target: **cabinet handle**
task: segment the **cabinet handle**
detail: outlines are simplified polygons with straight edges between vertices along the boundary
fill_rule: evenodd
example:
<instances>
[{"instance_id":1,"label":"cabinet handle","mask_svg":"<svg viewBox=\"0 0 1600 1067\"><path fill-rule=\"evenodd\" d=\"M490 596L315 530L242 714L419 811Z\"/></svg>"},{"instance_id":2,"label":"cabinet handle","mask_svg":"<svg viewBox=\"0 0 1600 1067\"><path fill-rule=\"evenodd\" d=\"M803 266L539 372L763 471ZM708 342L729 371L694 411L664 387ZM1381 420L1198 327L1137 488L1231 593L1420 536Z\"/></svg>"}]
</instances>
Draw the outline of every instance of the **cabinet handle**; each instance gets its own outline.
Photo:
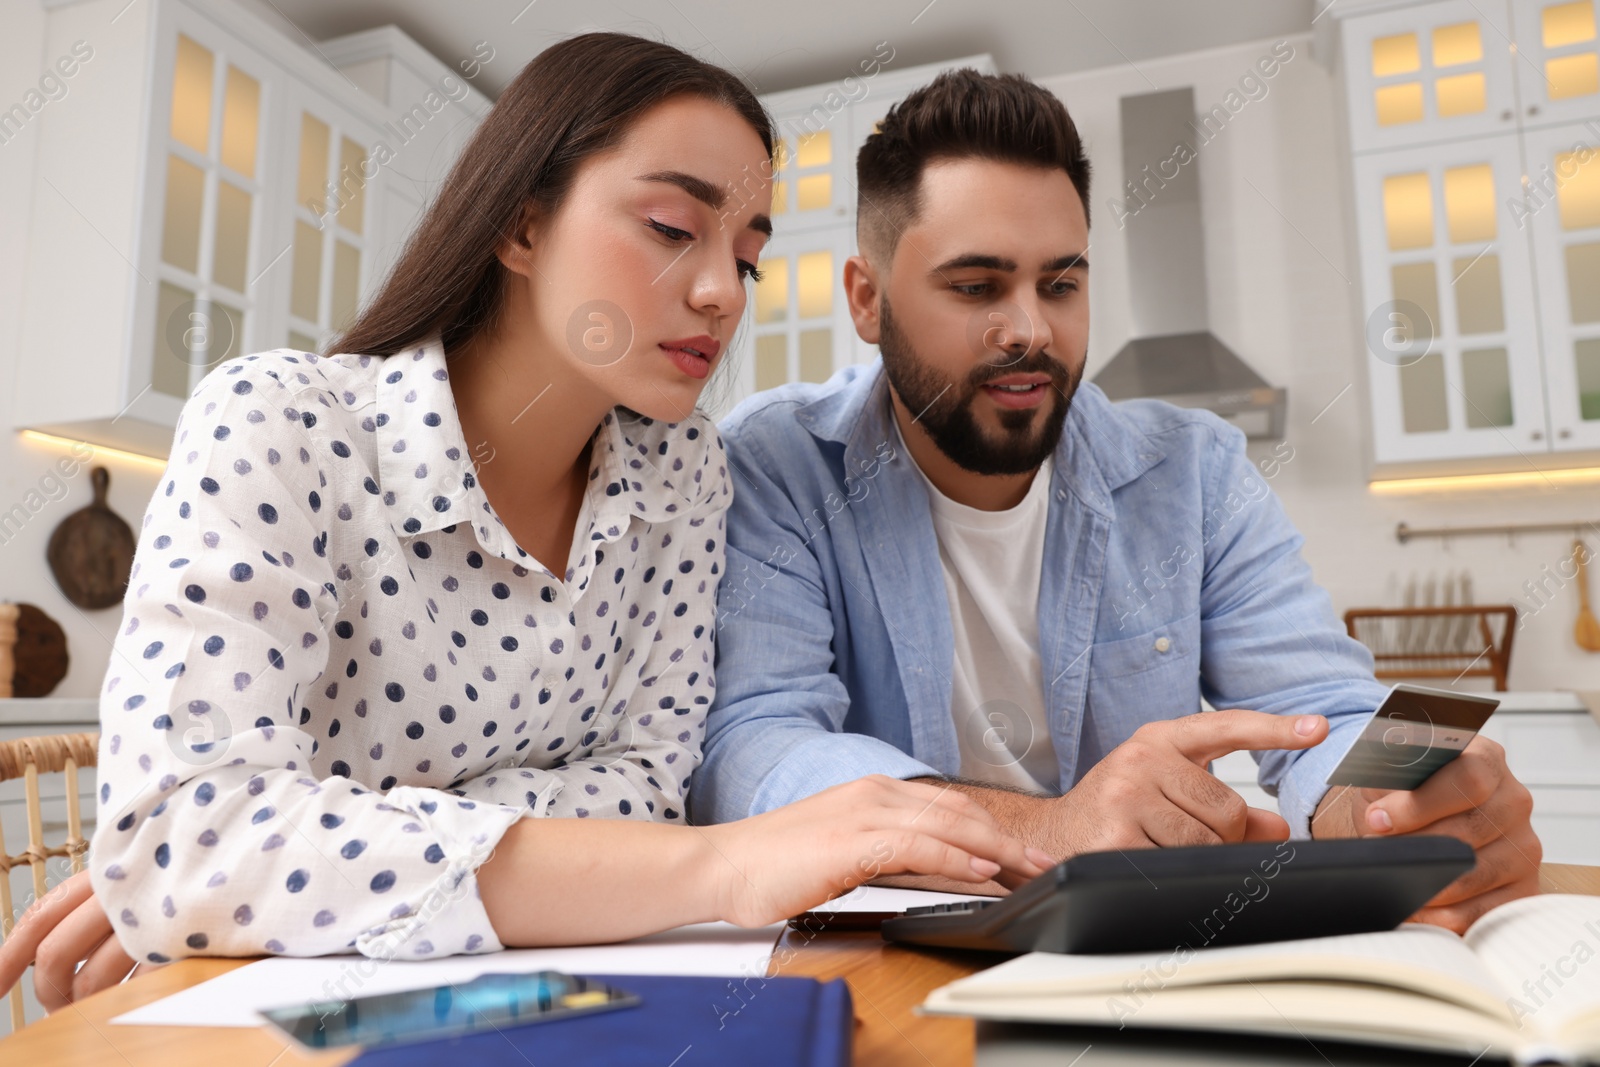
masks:
<instances>
[{"instance_id":1,"label":"cabinet handle","mask_svg":"<svg viewBox=\"0 0 1600 1067\"><path fill-rule=\"evenodd\" d=\"M1558 431L1558 437L1562 439L1567 439L1571 437L1571 430L1567 428L1563 428Z\"/></svg>"},{"instance_id":2,"label":"cabinet handle","mask_svg":"<svg viewBox=\"0 0 1600 1067\"><path fill-rule=\"evenodd\" d=\"M1511 121L1514 116L1514 112L1510 109L1502 110L1501 117L1500 115L1502 121Z\"/></svg>"},{"instance_id":3,"label":"cabinet handle","mask_svg":"<svg viewBox=\"0 0 1600 1067\"><path fill-rule=\"evenodd\" d=\"M1530 435L1531 440L1538 441L1543 439L1543 431L1533 430Z\"/></svg>"},{"instance_id":4,"label":"cabinet handle","mask_svg":"<svg viewBox=\"0 0 1600 1067\"><path fill-rule=\"evenodd\" d=\"M1538 115L1540 110L1539 106L1535 104L1528 107L1527 112L1528 116L1534 116Z\"/></svg>"}]
</instances>

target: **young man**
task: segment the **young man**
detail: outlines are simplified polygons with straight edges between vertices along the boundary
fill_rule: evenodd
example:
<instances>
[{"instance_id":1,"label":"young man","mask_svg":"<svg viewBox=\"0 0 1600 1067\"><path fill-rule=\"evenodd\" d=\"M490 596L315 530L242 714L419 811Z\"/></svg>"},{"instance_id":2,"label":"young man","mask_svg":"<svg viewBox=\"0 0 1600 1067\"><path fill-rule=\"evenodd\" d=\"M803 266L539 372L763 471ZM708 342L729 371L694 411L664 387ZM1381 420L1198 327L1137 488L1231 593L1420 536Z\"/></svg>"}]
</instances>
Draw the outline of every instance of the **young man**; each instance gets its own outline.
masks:
<instances>
[{"instance_id":1,"label":"young man","mask_svg":"<svg viewBox=\"0 0 1600 1067\"><path fill-rule=\"evenodd\" d=\"M1116 405L1083 379L1089 320L1089 163L1061 101L1024 79L961 71L944 75L894 108L858 154L858 254L845 264L844 283L858 335L880 347L881 361L844 370L824 385L790 385L749 399L723 425L736 480L720 601L716 692L703 764L692 779L692 815L701 822L743 818L866 774L941 780L975 798L1022 838L1056 857L1097 849L1366 834L1447 833L1478 849L1478 867L1443 892L1419 917L1459 930L1492 905L1536 891L1540 845L1529 824L1530 794L1507 772L1501 748L1483 738L1416 792L1328 790L1323 781L1386 689L1373 679L1370 653L1343 632L1299 552L1301 540L1245 451L1243 435L1212 414L1145 400ZM1253 809L1206 771L1209 761L1240 748L1253 751L1282 815ZM1222 711L1199 714L1202 695Z\"/></svg>"}]
</instances>

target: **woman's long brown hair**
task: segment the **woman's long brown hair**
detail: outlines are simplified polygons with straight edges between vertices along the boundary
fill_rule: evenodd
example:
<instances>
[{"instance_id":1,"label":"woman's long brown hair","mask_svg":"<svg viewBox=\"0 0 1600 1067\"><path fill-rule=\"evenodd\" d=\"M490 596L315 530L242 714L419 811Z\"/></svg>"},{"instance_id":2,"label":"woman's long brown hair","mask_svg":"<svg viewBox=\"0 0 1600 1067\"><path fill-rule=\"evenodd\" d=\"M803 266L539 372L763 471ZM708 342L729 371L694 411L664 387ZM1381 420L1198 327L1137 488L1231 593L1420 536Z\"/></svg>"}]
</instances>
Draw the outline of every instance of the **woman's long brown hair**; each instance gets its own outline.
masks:
<instances>
[{"instance_id":1,"label":"woman's long brown hair","mask_svg":"<svg viewBox=\"0 0 1600 1067\"><path fill-rule=\"evenodd\" d=\"M618 33L589 33L554 44L531 61L506 88L461 154L377 294L327 351L385 356L440 335L447 352L495 324L501 307L505 271L496 251L519 232L531 207L547 218L560 206L578 167L588 156L617 144L633 121L655 104L687 93L729 106L752 125L771 156L774 140L770 118L750 88L733 74L664 43Z\"/></svg>"}]
</instances>

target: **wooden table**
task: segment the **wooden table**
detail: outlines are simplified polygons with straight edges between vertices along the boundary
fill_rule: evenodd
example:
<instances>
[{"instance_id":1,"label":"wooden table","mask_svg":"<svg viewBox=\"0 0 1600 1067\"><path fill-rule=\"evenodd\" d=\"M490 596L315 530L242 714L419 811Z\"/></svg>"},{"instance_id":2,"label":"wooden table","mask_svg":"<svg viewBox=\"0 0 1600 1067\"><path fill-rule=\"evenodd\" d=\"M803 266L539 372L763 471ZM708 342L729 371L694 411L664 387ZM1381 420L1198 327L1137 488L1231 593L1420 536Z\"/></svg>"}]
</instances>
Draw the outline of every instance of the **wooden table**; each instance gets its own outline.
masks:
<instances>
[{"instance_id":1,"label":"wooden table","mask_svg":"<svg viewBox=\"0 0 1600 1067\"><path fill-rule=\"evenodd\" d=\"M265 1030L110 1025L110 1018L253 961L247 959L192 958L149 971L36 1022L0 1042L0 1063L31 1067L214 1067L218 1062L235 1067L332 1067L353 1057L349 1052L305 1056ZM854 1050L857 1065L922 1067L972 1064L975 1026L967 1020L916 1016L912 1011L932 989L993 963L993 957L982 954L913 950L884 943L876 933L807 933L787 931L780 942L796 952L775 954L773 973L829 979L843 976L852 988L858 1022ZM1545 891L1600 895L1600 867L1546 864L1541 875ZM779 956L790 956L788 965L778 966Z\"/></svg>"}]
</instances>

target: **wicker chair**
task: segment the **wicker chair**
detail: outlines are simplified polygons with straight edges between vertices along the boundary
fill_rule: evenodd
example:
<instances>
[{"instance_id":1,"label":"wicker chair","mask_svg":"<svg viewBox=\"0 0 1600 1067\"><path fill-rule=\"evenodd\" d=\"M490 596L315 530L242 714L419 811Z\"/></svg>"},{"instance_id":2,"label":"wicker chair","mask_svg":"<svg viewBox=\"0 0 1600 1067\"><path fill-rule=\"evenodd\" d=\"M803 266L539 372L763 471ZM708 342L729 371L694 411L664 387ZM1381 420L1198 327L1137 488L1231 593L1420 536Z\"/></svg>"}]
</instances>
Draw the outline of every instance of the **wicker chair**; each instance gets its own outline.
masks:
<instances>
[{"instance_id":1,"label":"wicker chair","mask_svg":"<svg viewBox=\"0 0 1600 1067\"><path fill-rule=\"evenodd\" d=\"M73 872L83 871L89 843L82 835L77 774L78 768L96 766L98 736L97 732L37 736L0 742L0 781L23 778L29 841L22 853L9 855L3 832L0 828L0 941L10 935L15 919L10 880L11 869L25 864L31 867L34 899L42 899L47 892L46 865L51 858L70 857ZM65 772L65 796L67 808L67 838L60 846L45 847L42 810L38 781L40 774ZM9 993L11 1026L13 1033L24 1026L23 986L20 980Z\"/></svg>"}]
</instances>

